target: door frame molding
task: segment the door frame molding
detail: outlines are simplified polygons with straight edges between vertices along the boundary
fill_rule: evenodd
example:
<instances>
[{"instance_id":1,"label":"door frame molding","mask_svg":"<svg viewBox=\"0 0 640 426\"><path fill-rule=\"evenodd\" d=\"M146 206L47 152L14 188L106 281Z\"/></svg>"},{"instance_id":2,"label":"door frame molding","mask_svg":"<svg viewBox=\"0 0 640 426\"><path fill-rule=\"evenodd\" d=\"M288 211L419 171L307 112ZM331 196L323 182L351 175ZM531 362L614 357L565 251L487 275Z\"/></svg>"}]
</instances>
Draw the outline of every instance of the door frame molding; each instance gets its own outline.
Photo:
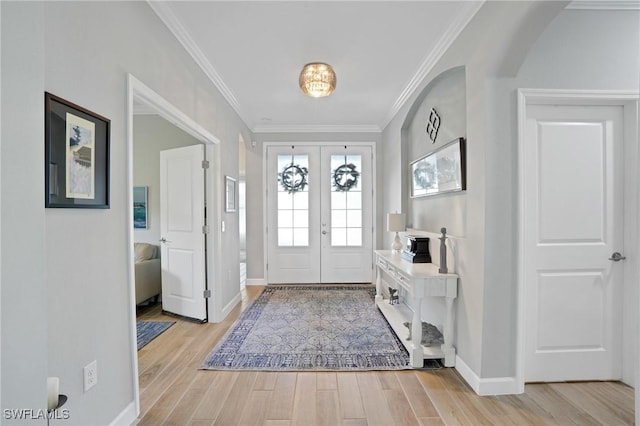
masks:
<instances>
[{"instance_id":1,"label":"door frame molding","mask_svg":"<svg viewBox=\"0 0 640 426\"><path fill-rule=\"evenodd\" d=\"M223 319L221 301L221 287L215 284L222 282L220 269L222 248L221 231L219 225L221 219L222 193L221 183L222 179L220 163L220 140L153 90L131 74L127 74L127 89L126 142L127 162L126 166L127 198L127 248L128 278L130 317L130 332L132 372L132 378L136 418L140 413L140 396L138 374L139 375L137 349L135 289L133 213L133 141L134 102L143 105L174 125L197 139L205 145L205 154L210 166L205 170L207 221L209 232L206 237L207 257L206 261L207 275L207 286L211 291L211 297L207 299L208 322L219 322Z\"/></svg>"},{"instance_id":2,"label":"door frame molding","mask_svg":"<svg viewBox=\"0 0 640 426\"><path fill-rule=\"evenodd\" d=\"M295 145L314 146L322 147L325 146L365 146L371 148L372 156L372 219L373 228L372 241L373 248L376 248L377 234L377 218L376 199L377 195L376 164L377 153L376 151L377 145L374 141L369 142L365 141L325 141L323 142L309 141L285 142L277 141L272 142L264 142L262 155L263 161L263 181L265 185L262 192L263 202L263 220L264 228L263 249L263 269L264 285L268 284L268 273L267 269L268 253L268 218L267 189L266 185L267 179L267 152L269 147L283 147Z\"/></svg>"},{"instance_id":3,"label":"door frame molding","mask_svg":"<svg viewBox=\"0 0 640 426\"><path fill-rule=\"evenodd\" d=\"M623 106L624 126L623 132L625 157L624 192L624 252L628 257L624 265L623 314L623 324L630 324L623 331L622 357L623 361L623 381L640 386L640 366L637 361L637 346L640 341L640 328L638 324L640 301L640 292L637 284L640 277L640 265L638 261L640 234L638 219L640 192L637 169L640 164L638 144L638 117L640 93L631 91L567 90L543 89L517 89L517 114L518 119L517 138L518 160L517 215L517 318L515 393L523 393L525 388L525 347L526 343L525 292L525 282L524 259L527 254L524 244L524 197L524 146L526 139L526 128L527 107L531 105L550 105L554 104L596 106ZM640 393L636 391L636 407L638 404Z\"/></svg>"}]
</instances>

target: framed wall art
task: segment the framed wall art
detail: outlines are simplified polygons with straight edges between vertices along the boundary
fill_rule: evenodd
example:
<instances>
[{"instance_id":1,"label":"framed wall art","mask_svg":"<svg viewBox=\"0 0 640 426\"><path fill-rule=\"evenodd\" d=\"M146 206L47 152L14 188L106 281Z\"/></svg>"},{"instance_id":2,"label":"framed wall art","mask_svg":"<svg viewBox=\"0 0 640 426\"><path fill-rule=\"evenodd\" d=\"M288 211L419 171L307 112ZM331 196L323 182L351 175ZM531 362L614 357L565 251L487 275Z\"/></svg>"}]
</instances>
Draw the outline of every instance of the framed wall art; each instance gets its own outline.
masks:
<instances>
[{"instance_id":1,"label":"framed wall art","mask_svg":"<svg viewBox=\"0 0 640 426\"><path fill-rule=\"evenodd\" d=\"M411 163L410 168L411 198L440 194L450 192L466 190L466 142L464 138L458 138L451 142Z\"/></svg>"},{"instance_id":2,"label":"framed wall art","mask_svg":"<svg viewBox=\"0 0 640 426\"><path fill-rule=\"evenodd\" d=\"M137 229L148 229L148 188L145 186L137 186L133 188L133 206L134 228Z\"/></svg>"},{"instance_id":3,"label":"framed wall art","mask_svg":"<svg viewBox=\"0 0 640 426\"><path fill-rule=\"evenodd\" d=\"M45 208L109 208L109 162L110 120L86 109L49 93L45 93Z\"/></svg>"},{"instance_id":4,"label":"framed wall art","mask_svg":"<svg viewBox=\"0 0 640 426\"><path fill-rule=\"evenodd\" d=\"M236 212L236 180L228 176L225 176L225 212Z\"/></svg>"}]
</instances>

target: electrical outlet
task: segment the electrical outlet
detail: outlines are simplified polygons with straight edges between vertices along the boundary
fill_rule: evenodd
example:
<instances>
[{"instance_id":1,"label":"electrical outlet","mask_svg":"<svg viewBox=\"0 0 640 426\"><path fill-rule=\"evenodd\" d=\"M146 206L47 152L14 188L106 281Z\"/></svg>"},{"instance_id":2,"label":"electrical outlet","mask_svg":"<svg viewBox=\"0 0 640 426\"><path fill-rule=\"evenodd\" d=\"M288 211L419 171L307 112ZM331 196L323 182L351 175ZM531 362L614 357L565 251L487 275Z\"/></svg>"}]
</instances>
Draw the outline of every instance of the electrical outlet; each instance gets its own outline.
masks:
<instances>
[{"instance_id":1,"label":"electrical outlet","mask_svg":"<svg viewBox=\"0 0 640 426\"><path fill-rule=\"evenodd\" d=\"M97 368L97 360L95 360L83 368L84 378L84 392L86 392L96 385L98 381Z\"/></svg>"}]
</instances>

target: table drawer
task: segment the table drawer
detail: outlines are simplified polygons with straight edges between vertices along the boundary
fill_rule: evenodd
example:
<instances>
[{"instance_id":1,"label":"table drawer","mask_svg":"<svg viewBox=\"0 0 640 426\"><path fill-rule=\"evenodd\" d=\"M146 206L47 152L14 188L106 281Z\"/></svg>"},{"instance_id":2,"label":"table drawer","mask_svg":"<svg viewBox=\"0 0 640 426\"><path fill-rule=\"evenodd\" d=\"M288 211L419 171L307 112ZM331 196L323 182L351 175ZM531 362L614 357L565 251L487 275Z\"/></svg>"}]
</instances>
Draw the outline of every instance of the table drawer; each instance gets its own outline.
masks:
<instances>
[{"instance_id":1,"label":"table drawer","mask_svg":"<svg viewBox=\"0 0 640 426\"><path fill-rule=\"evenodd\" d=\"M401 283L404 287L410 287L412 281L411 277L400 271L396 271L396 277L397 281Z\"/></svg>"},{"instance_id":2,"label":"table drawer","mask_svg":"<svg viewBox=\"0 0 640 426\"><path fill-rule=\"evenodd\" d=\"M381 269L386 271L387 270L388 262L382 258L378 256L377 260L377 264Z\"/></svg>"}]
</instances>

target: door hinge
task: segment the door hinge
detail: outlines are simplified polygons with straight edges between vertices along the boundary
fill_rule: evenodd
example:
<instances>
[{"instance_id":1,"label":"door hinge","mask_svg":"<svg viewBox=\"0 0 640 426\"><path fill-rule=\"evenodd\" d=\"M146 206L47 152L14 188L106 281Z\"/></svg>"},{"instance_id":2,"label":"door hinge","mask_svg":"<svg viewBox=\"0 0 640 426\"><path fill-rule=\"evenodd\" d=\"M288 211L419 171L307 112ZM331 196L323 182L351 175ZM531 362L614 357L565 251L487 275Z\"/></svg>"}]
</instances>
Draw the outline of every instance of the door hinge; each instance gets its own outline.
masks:
<instances>
[{"instance_id":1,"label":"door hinge","mask_svg":"<svg viewBox=\"0 0 640 426\"><path fill-rule=\"evenodd\" d=\"M207 289L203 291L203 297L206 298L210 298L211 296L211 290Z\"/></svg>"},{"instance_id":2,"label":"door hinge","mask_svg":"<svg viewBox=\"0 0 640 426\"><path fill-rule=\"evenodd\" d=\"M204 234L208 234L209 232L209 226L205 225L203 225L202 228L202 233Z\"/></svg>"},{"instance_id":3,"label":"door hinge","mask_svg":"<svg viewBox=\"0 0 640 426\"><path fill-rule=\"evenodd\" d=\"M210 164L208 160L203 160L202 163L202 167L203 169L207 169L209 168Z\"/></svg>"}]
</instances>

